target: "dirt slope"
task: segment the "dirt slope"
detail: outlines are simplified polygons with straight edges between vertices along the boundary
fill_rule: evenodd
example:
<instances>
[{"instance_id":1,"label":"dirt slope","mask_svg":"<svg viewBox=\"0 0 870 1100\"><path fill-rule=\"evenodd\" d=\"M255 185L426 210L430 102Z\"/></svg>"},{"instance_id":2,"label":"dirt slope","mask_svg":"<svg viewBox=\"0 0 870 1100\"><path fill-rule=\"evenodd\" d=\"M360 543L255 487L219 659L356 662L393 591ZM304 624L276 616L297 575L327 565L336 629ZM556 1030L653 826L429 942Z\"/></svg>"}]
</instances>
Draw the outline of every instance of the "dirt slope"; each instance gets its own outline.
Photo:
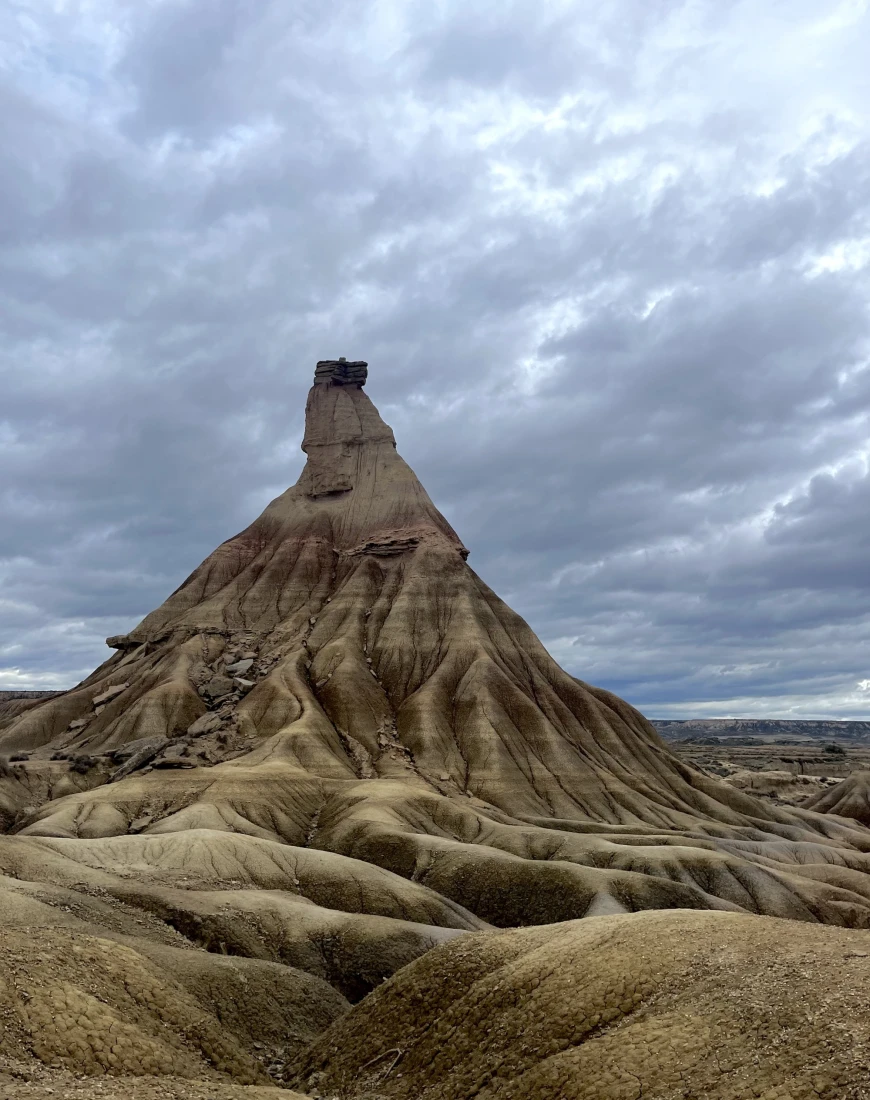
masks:
<instances>
[{"instance_id":1,"label":"dirt slope","mask_svg":"<svg viewBox=\"0 0 870 1100\"><path fill-rule=\"evenodd\" d=\"M326 1097L431 1100L684 1100L856 1100L870 1095L870 936L735 914L670 912L596 918L548 927L472 936L431 953L402 972L333 1025L301 1060L296 1085Z\"/></svg>"},{"instance_id":2,"label":"dirt slope","mask_svg":"<svg viewBox=\"0 0 870 1100\"><path fill-rule=\"evenodd\" d=\"M870 772L856 772L838 784L806 800L803 806L817 812L837 815L855 820L866 826L870 826Z\"/></svg>"}]
</instances>

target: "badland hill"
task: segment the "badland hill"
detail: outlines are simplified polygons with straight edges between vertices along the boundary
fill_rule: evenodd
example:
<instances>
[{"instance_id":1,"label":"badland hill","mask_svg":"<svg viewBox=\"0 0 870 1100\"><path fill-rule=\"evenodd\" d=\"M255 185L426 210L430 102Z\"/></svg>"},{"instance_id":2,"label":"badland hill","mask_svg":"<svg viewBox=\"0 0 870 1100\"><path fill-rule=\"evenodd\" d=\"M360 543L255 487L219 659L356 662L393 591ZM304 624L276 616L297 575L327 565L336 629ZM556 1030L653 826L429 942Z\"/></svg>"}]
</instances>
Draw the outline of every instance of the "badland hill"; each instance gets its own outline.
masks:
<instances>
[{"instance_id":1,"label":"badland hill","mask_svg":"<svg viewBox=\"0 0 870 1100\"><path fill-rule=\"evenodd\" d=\"M168 599L128 634L108 639L114 655L77 687L56 696L0 702L0 896L4 918L0 988L0 1079L8 1096L267 1097L275 1081L314 1096L470 1098L831 1097L867 1096L865 986L870 936L870 831L853 819L759 800L679 761L635 708L561 670L530 629L471 569L465 547L396 450L395 438L365 393L366 364L324 361L307 401L303 475L244 531L217 548Z\"/></svg>"}]
</instances>

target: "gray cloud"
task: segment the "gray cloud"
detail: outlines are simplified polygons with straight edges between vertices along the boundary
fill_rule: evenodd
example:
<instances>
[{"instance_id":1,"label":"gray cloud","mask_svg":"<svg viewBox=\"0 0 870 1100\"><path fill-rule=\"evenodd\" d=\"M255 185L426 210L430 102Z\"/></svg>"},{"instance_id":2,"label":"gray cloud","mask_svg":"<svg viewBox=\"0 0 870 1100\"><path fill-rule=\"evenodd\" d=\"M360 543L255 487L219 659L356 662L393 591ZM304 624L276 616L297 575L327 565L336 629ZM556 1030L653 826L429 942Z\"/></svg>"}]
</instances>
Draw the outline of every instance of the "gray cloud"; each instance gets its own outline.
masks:
<instances>
[{"instance_id":1,"label":"gray cloud","mask_svg":"<svg viewBox=\"0 0 870 1100\"><path fill-rule=\"evenodd\" d=\"M396 429L401 449L473 551L472 564L533 626L572 673L616 689L652 714L868 715L868 676L861 657L870 629L867 565L870 138L864 117L869 17L864 3L817 4L633 2L599 10L566 2L318 4L108 0L51 11L33 1L26 18L0 26L13 48L0 87L0 373L0 687L69 685L104 657L103 637L124 630L164 598L217 543L242 527L299 473L303 401L315 359L339 353L370 359L370 394Z\"/></svg>"}]
</instances>

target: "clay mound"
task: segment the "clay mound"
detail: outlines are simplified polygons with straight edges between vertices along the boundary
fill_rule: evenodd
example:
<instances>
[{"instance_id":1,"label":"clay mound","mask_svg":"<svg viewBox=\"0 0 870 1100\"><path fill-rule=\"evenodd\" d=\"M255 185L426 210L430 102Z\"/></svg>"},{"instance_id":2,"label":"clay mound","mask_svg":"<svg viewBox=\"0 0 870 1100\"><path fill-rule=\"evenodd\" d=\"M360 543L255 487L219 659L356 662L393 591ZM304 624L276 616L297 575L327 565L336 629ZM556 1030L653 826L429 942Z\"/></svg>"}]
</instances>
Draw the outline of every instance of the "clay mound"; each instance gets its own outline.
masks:
<instances>
[{"instance_id":1,"label":"clay mound","mask_svg":"<svg viewBox=\"0 0 870 1100\"><path fill-rule=\"evenodd\" d=\"M828 791L835 781L827 777L793 773L789 771L738 769L724 779L727 784L756 797L770 798L780 805L809 806L809 800L816 795Z\"/></svg>"},{"instance_id":2,"label":"clay mound","mask_svg":"<svg viewBox=\"0 0 870 1100\"><path fill-rule=\"evenodd\" d=\"M223 1084L272 1085L266 1062L280 1048L283 1061L345 1008L332 990L280 966L246 959L227 959L198 952L142 943L134 946L67 927L7 927L0 940L0 1071L17 1081L43 1080L40 1063L60 1071L92 1077L169 1077L210 1084L215 1090Z\"/></svg>"},{"instance_id":3,"label":"clay mound","mask_svg":"<svg viewBox=\"0 0 870 1100\"><path fill-rule=\"evenodd\" d=\"M870 826L870 772L855 772L838 784L814 796L803 803L804 807L820 813L832 814L853 819L866 826Z\"/></svg>"},{"instance_id":4,"label":"clay mound","mask_svg":"<svg viewBox=\"0 0 870 1100\"><path fill-rule=\"evenodd\" d=\"M476 935L432 952L402 972L333 1025L297 1064L294 1086L326 1096L419 1100L634 1100L673 1100L677 1097L704 1097L710 1100L854 1100L865 1097L870 1071L866 985L870 977L870 933L849 933L732 914L671 912L600 918L542 928Z\"/></svg>"},{"instance_id":5,"label":"clay mound","mask_svg":"<svg viewBox=\"0 0 870 1100\"><path fill-rule=\"evenodd\" d=\"M58 912L74 914L92 929L188 947L195 945L208 951L280 963L324 980L351 1000L359 999L400 968L435 946L471 929L487 928L484 922L430 890L365 863L324 852L303 850L237 835L194 831L186 834L86 842L8 838L0 848L0 894L7 926L59 924Z\"/></svg>"}]
</instances>

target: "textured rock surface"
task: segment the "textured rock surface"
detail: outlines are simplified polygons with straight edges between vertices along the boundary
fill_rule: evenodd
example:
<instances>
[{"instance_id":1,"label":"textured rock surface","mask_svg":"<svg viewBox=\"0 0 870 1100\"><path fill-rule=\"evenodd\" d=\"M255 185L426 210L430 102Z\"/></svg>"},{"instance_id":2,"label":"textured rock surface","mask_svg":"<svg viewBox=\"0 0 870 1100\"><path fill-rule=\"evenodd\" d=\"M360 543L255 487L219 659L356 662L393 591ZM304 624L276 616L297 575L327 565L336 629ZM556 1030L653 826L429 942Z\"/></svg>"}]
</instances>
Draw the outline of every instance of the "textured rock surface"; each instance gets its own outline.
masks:
<instances>
[{"instance_id":1,"label":"textured rock surface","mask_svg":"<svg viewBox=\"0 0 870 1100\"><path fill-rule=\"evenodd\" d=\"M345 1008L328 990L306 988L314 980L283 967L241 959L223 959L196 951L150 945L137 949L123 943L57 927L37 929L5 929L0 946L3 976L0 980L0 1091L4 1097L52 1095L89 1095L81 1086L60 1092L55 1082L32 1070L35 1059L59 1071L91 1077L175 1078L212 1081L210 1096L257 1096L256 1092L222 1089L220 1082L229 1078L241 1085L273 1083L257 1051L266 1047L252 1035L279 1040L282 1052L289 1045L295 1050ZM102 1087L94 1095L112 1096L114 1089Z\"/></svg>"},{"instance_id":2,"label":"textured rock surface","mask_svg":"<svg viewBox=\"0 0 870 1100\"><path fill-rule=\"evenodd\" d=\"M367 379L367 363L363 361L353 361L349 362L343 358L338 359L319 361L316 366L314 380L316 384L329 383L340 385L364 385Z\"/></svg>"},{"instance_id":3,"label":"textured rock surface","mask_svg":"<svg viewBox=\"0 0 870 1100\"><path fill-rule=\"evenodd\" d=\"M560 670L533 633L469 568L466 549L397 452L393 435L358 382L321 375L308 398L303 475L249 527L216 549L166 601L124 638L111 638L114 655L75 689L0 715L0 828L0 887L40 927L59 912L79 915L91 934L128 936L134 945L170 934L195 954L198 947L304 972L332 994L355 1002L432 948L478 931L659 909L766 915L859 928L870 926L870 830L842 818L771 805L678 762L642 715L616 697ZM186 1072L199 1074L202 1060L183 1039ZM158 1062L164 1075L179 1073L172 1059Z\"/></svg>"},{"instance_id":4,"label":"textured rock surface","mask_svg":"<svg viewBox=\"0 0 870 1100\"><path fill-rule=\"evenodd\" d=\"M870 935L792 924L784 937L781 922L732 914L692 914L677 912L601 918L549 927L470 937L421 958L330 1028L296 1066L298 1088L319 1090L320 1095L398 1100L653 1100L860 1100L870 1091L870 1022L865 984L870 980Z\"/></svg>"},{"instance_id":5,"label":"textured rock surface","mask_svg":"<svg viewBox=\"0 0 870 1100\"><path fill-rule=\"evenodd\" d=\"M870 772L856 772L840 783L808 799L804 804L806 808L855 820L866 826L870 826Z\"/></svg>"}]
</instances>

